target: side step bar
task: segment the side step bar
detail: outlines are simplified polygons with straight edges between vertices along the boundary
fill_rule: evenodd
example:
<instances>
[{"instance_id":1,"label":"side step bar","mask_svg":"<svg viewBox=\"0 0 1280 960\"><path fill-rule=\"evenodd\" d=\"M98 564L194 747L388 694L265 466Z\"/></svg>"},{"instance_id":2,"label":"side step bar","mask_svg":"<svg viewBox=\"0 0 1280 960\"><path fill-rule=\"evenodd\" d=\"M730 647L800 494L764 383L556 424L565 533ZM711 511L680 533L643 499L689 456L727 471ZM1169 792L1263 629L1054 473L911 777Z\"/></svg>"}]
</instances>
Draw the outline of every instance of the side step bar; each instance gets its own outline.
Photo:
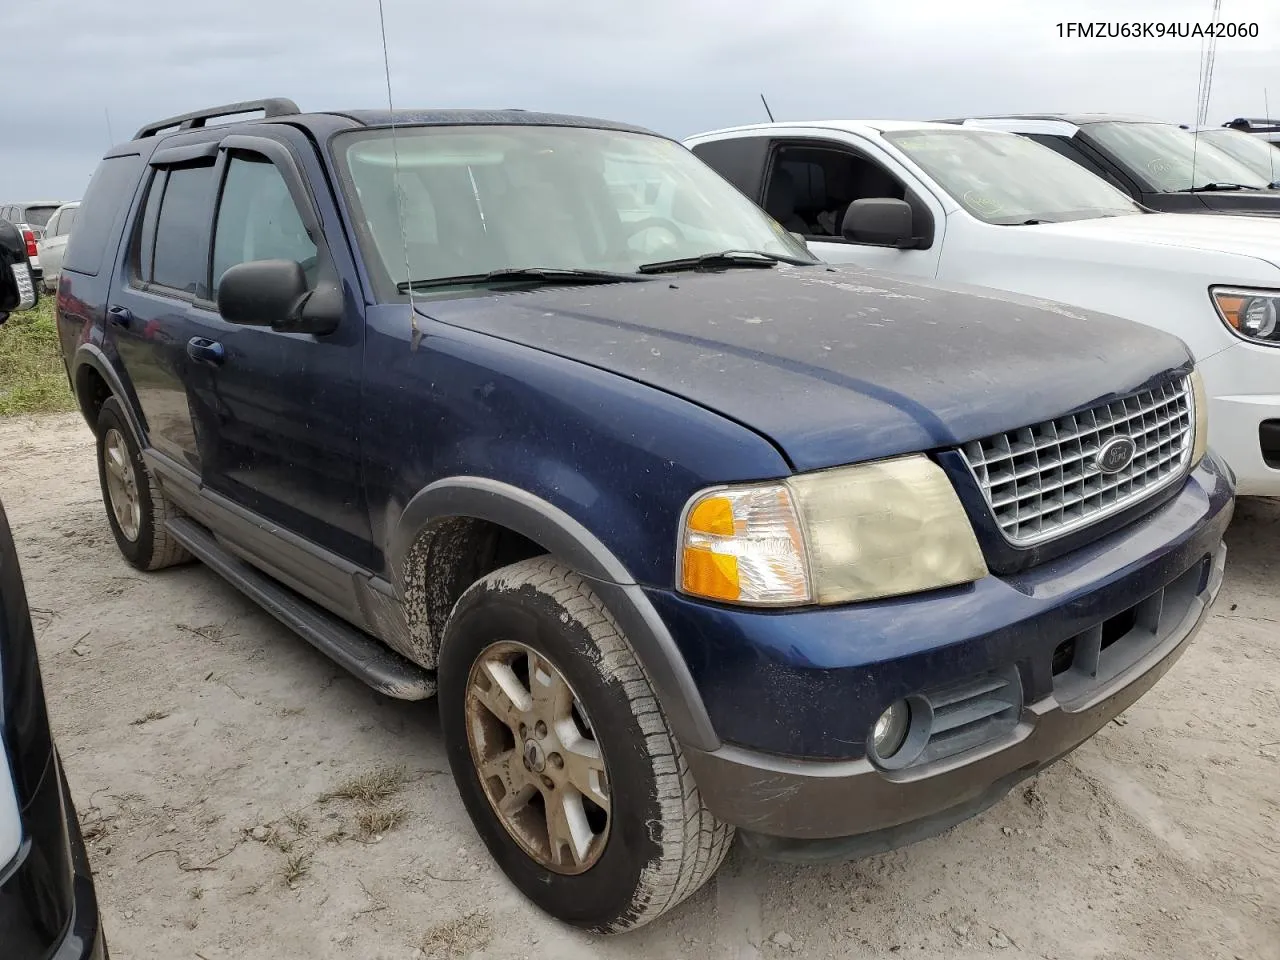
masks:
<instances>
[{"instance_id":1,"label":"side step bar","mask_svg":"<svg viewBox=\"0 0 1280 960\"><path fill-rule=\"evenodd\" d=\"M189 518L177 518L166 522L166 528L188 551L308 642L374 689L390 697L407 700L420 700L433 696L437 690L434 676L360 631L285 588L223 548L210 533Z\"/></svg>"}]
</instances>

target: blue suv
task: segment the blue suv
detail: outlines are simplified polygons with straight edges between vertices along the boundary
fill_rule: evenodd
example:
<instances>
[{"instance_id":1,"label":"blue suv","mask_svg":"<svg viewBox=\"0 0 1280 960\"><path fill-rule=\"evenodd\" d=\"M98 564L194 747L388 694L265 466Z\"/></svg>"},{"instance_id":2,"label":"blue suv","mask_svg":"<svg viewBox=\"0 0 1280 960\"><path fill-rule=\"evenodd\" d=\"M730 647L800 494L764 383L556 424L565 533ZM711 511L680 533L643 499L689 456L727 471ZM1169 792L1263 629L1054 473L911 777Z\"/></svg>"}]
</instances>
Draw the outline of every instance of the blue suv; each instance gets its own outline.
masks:
<instances>
[{"instance_id":1,"label":"blue suv","mask_svg":"<svg viewBox=\"0 0 1280 960\"><path fill-rule=\"evenodd\" d=\"M993 803L1016 783L1071 750L1149 689L1186 648L1220 587L1234 480L1205 445L1205 398L1185 345L1145 326L1023 298L831 267L677 142L619 123L518 111L301 111L282 99L228 105L157 122L107 153L86 192L58 286L58 323L70 379L96 441L105 512L123 556L144 571L198 558L372 687L396 698L436 698L460 798L495 859L524 894L562 921L605 933L639 926L681 902L716 871L736 832L763 854L797 860L875 852L940 831ZM263 118L209 123L256 109Z\"/></svg>"}]
</instances>

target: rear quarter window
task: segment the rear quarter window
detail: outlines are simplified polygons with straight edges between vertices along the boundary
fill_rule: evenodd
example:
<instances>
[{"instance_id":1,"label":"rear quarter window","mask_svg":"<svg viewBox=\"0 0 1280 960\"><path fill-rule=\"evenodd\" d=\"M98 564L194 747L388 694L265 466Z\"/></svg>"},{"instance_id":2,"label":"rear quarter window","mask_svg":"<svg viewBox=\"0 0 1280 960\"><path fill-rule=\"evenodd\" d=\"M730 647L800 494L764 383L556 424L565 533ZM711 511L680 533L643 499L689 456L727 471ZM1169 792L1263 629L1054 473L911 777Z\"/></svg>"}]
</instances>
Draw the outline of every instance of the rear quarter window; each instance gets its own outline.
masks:
<instances>
[{"instance_id":1,"label":"rear quarter window","mask_svg":"<svg viewBox=\"0 0 1280 960\"><path fill-rule=\"evenodd\" d=\"M25 209L24 221L34 227L44 228L57 210L58 206L30 206Z\"/></svg>"},{"instance_id":2,"label":"rear quarter window","mask_svg":"<svg viewBox=\"0 0 1280 960\"><path fill-rule=\"evenodd\" d=\"M75 231L68 243L62 269L93 276L99 274L108 246L113 254L116 250L122 221L133 197L145 163L139 154L105 158L93 176L78 209Z\"/></svg>"}]
</instances>

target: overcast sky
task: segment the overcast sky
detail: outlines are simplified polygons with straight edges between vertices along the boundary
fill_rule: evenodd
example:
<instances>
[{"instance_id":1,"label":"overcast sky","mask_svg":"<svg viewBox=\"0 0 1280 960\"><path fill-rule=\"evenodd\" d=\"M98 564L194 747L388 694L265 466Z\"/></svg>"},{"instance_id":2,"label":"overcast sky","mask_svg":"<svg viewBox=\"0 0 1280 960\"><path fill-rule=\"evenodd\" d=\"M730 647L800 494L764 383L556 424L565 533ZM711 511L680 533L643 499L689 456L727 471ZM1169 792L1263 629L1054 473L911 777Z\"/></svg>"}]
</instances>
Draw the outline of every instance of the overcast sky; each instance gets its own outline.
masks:
<instances>
[{"instance_id":1,"label":"overcast sky","mask_svg":"<svg viewBox=\"0 0 1280 960\"><path fill-rule=\"evenodd\" d=\"M676 137L764 117L758 94L764 91L778 120L853 117L921 118L1007 111L1069 110L1142 113L1180 122L1194 120L1201 45L1200 40L1059 39L1057 23L1070 20L1209 21L1213 0L787 0L773 4L720 0L477 0L449 5L411 0L385 0L393 90L397 106L515 107L587 114L638 123ZM376 0L223 0L217 5L154 0L35 0L5 4L7 48L6 95L0 107L0 200L78 198L110 138L125 140L144 122L213 104L284 95L308 109L379 107L387 102ZM1237 115L1262 115L1266 87L1280 116L1280 0L1222 0L1222 19L1260 25L1258 40L1219 40L1209 121L1216 124Z\"/></svg>"}]
</instances>

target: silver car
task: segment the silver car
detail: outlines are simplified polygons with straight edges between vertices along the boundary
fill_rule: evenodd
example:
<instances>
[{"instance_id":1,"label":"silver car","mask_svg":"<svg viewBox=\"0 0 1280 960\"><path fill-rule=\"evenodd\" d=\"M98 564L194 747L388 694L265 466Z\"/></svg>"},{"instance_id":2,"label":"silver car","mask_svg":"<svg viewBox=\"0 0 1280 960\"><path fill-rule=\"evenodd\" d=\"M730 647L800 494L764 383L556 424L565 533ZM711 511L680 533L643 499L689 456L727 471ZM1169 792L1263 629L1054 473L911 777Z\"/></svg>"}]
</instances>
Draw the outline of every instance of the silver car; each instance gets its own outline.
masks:
<instances>
[{"instance_id":1,"label":"silver car","mask_svg":"<svg viewBox=\"0 0 1280 960\"><path fill-rule=\"evenodd\" d=\"M27 243L30 267L34 276L39 279L43 268L36 246L44 235L46 225L54 213L65 201L33 201L0 203L0 220L6 220L18 228Z\"/></svg>"},{"instance_id":2,"label":"silver car","mask_svg":"<svg viewBox=\"0 0 1280 960\"><path fill-rule=\"evenodd\" d=\"M56 290L67 243L78 211L79 201L60 205L49 219L45 227L43 238L37 242L38 256L42 271L42 284L45 291L51 293Z\"/></svg>"}]
</instances>

